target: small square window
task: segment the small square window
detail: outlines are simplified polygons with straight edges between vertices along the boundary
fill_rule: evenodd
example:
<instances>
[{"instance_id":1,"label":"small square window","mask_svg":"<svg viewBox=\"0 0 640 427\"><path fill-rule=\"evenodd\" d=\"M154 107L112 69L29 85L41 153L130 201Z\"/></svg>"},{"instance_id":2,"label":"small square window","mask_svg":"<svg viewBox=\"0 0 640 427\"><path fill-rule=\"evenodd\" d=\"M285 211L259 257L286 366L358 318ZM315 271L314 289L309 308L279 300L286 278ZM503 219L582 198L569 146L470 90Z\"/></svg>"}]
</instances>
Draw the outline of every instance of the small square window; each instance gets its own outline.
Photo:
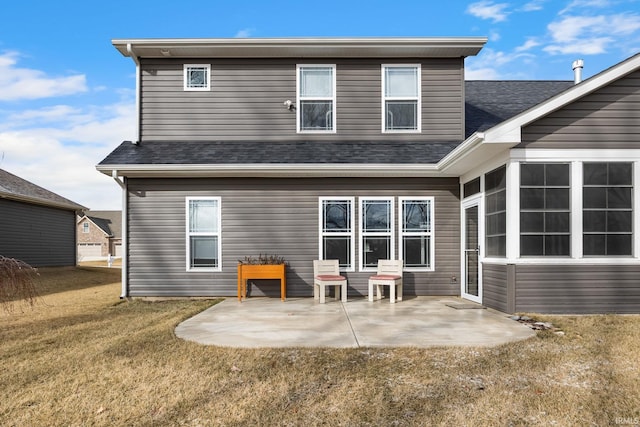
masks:
<instances>
[{"instance_id":1,"label":"small square window","mask_svg":"<svg viewBox=\"0 0 640 427\"><path fill-rule=\"evenodd\" d=\"M189 91L206 91L210 90L210 64L184 64L184 90Z\"/></svg>"}]
</instances>

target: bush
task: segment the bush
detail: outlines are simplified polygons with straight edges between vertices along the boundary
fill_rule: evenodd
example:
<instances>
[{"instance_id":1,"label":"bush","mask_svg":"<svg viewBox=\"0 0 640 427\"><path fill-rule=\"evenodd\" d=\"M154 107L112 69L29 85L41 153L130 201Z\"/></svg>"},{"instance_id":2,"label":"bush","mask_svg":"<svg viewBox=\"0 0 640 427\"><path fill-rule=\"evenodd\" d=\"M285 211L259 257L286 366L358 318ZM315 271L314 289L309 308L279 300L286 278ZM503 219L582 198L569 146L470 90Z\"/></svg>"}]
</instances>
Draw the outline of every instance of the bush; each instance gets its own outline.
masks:
<instances>
[{"instance_id":1,"label":"bush","mask_svg":"<svg viewBox=\"0 0 640 427\"><path fill-rule=\"evenodd\" d=\"M12 258L8 258L0 255L0 306L6 311L12 311L15 301L21 301L31 306L34 305L38 296L34 281L34 277L38 275L37 270L25 262Z\"/></svg>"}]
</instances>

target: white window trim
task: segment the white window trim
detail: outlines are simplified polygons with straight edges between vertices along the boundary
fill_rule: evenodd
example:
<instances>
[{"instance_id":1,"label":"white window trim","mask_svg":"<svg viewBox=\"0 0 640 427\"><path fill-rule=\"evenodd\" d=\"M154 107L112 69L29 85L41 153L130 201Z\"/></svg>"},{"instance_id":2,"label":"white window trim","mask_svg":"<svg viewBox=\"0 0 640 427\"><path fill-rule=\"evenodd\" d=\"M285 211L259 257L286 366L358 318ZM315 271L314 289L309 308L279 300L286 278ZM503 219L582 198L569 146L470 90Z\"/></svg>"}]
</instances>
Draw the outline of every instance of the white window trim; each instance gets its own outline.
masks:
<instances>
[{"instance_id":1,"label":"white window trim","mask_svg":"<svg viewBox=\"0 0 640 427\"><path fill-rule=\"evenodd\" d=\"M222 215L221 197L185 197L185 237L186 259L186 272L222 272L222 223L221 219ZM190 202L197 200L216 200L218 207L218 214L217 233L207 232L190 232L189 226L190 210ZM191 267L190 257L191 253L190 236L218 236L218 267Z\"/></svg>"},{"instance_id":2,"label":"white window trim","mask_svg":"<svg viewBox=\"0 0 640 427\"><path fill-rule=\"evenodd\" d=\"M211 64L184 64L183 69L183 87L184 91L211 91ZM187 72L189 68L206 68L207 72L206 87L199 88L197 87L189 87L188 84Z\"/></svg>"},{"instance_id":3,"label":"white window trim","mask_svg":"<svg viewBox=\"0 0 640 427\"><path fill-rule=\"evenodd\" d=\"M402 133L417 134L422 132L422 122L421 118L422 114L422 86L421 82L422 78L421 68L421 64L381 64L381 120L382 118L381 127L382 133ZM417 127L415 130L386 130L386 101L389 100L393 101L412 100L416 100L414 97L391 97L387 98L385 95L386 91L386 87L385 68L398 68L401 67L413 67L417 68L418 75L417 84L418 85L417 90L418 94L417 99Z\"/></svg>"},{"instance_id":4,"label":"white window trim","mask_svg":"<svg viewBox=\"0 0 640 427\"><path fill-rule=\"evenodd\" d=\"M376 272L376 267L364 267L364 257L363 253L364 245L364 238L371 236L389 236L390 240L390 259L396 259L395 256L396 238L395 233L396 228L395 223L396 212L395 205L395 197L384 197L372 196L368 197L364 196L359 198L358 203L359 220L358 218L359 238L359 272ZM365 234L363 220L363 201L390 201L390 223L389 232L370 232Z\"/></svg>"},{"instance_id":5,"label":"white window trim","mask_svg":"<svg viewBox=\"0 0 640 427\"><path fill-rule=\"evenodd\" d=\"M85 222L82 224L83 228L82 232L85 234L88 234L90 231L90 226L88 222Z\"/></svg>"},{"instance_id":6,"label":"white window trim","mask_svg":"<svg viewBox=\"0 0 640 427\"><path fill-rule=\"evenodd\" d=\"M336 64L296 64L296 133L315 134L335 134L337 131L337 111ZM331 116L332 120L332 130L302 130L300 126L301 112L300 103L305 100L332 101L333 107ZM303 68L332 68L332 97L317 97L303 98L300 94L300 74Z\"/></svg>"},{"instance_id":7,"label":"white window trim","mask_svg":"<svg viewBox=\"0 0 640 427\"><path fill-rule=\"evenodd\" d=\"M341 267L341 271L350 272L354 272L355 270L356 259L355 242L356 237L355 233L356 229L355 214L356 208L355 201L355 197L319 197L319 223L319 236L318 259L323 259L323 244L325 236L350 236L350 258L351 262L349 267L345 268ZM324 215L324 201L345 201L349 202L351 207L350 212L350 218L351 230L350 232L336 233L326 233L323 231Z\"/></svg>"},{"instance_id":8,"label":"white window trim","mask_svg":"<svg viewBox=\"0 0 640 427\"><path fill-rule=\"evenodd\" d=\"M430 236L429 261L429 267L405 267L403 271L414 272L428 272L435 271L435 198L431 196L427 197L398 197L398 204L399 213L398 226L398 241L399 259L403 259L406 265L406 261L403 256L404 245L403 244L403 238L406 236ZM404 214L404 201L428 201L430 205L430 232L403 232ZM478 194L473 195L478 197Z\"/></svg>"}]
</instances>

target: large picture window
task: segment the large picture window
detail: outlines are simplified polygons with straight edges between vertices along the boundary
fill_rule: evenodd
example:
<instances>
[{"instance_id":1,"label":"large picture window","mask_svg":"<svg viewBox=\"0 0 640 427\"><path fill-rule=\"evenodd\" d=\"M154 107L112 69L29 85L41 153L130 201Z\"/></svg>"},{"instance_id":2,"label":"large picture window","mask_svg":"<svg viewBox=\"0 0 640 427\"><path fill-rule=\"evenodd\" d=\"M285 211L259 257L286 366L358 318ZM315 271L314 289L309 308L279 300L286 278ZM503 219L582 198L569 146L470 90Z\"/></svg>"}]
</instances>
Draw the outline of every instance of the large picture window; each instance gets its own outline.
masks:
<instances>
[{"instance_id":1,"label":"large picture window","mask_svg":"<svg viewBox=\"0 0 640 427\"><path fill-rule=\"evenodd\" d=\"M335 65L299 65L297 82L298 90L298 100L297 111L298 119L297 128L298 132L335 132L335 105L336 101L335 80Z\"/></svg>"},{"instance_id":2,"label":"large picture window","mask_svg":"<svg viewBox=\"0 0 640 427\"><path fill-rule=\"evenodd\" d=\"M583 163L583 252L585 256L609 256L632 255L633 189L633 168L631 163L616 162Z\"/></svg>"},{"instance_id":3,"label":"large picture window","mask_svg":"<svg viewBox=\"0 0 640 427\"><path fill-rule=\"evenodd\" d=\"M433 203L433 198L426 198L422 199L412 198L400 198L401 214L400 237L400 258L404 259L405 268L431 269L433 265L433 226L434 222Z\"/></svg>"},{"instance_id":4,"label":"large picture window","mask_svg":"<svg viewBox=\"0 0 640 427\"><path fill-rule=\"evenodd\" d=\"M506 257L506 166L503 166L485 174L485 240L486 238L485 252L486 256L501 257Z\"/></svg>"},{"instance_id":5,"label":"large picture window","mask_svg":"<svg viewBox=\"0 0 640 427\"><path fill-rule=\"evenodd\" d=\"M520 169L520 250L521 256L570 256L570 171L569 164L557 163L522 163Z\"/></svg>"},{"instance_id":6,"label":"large picture window","mask_svg":"<svg viewBox=\"0 0 640 427\"><path fill-rule=\"evenodd\" d=\"M219 271L221 267L220 257L221 247L220 231L221 227L220 208L220 198L186 198L187 233L187 270L202 270Z\"/></svg>"},{"instance_id":7,"label":"large picture window","mask_svg":"<svg viewBox=\"0 0 640 427\"><path fill-rule=\"evenodd\" d=\"M379 259L394 259L393 234L394 203L392 198L361 198L360 201L361 259L363 269L376 268Z\"/></svg>"},{"instance_id":8,"label":"large picture window","mask_svg":"<svg viewBox=\"0 0 640 427\"><path fill-rule=\"evenodd\" d=\"M383 132L420 132L420 125L421 85L420 81L421 77L421 65L382 65L383 123Z\"/></svg>"},{"instance_id":9,"label":"large picture window","mask_svg":"<svg viewBox=\"0 0 640 427\"><path fill-rule=\"evenodd\" d=\"M353 271L354 243L354 212L353 208L354 198L320 198L320 224L321 246L320 250L322 259L338 259L341 268L349 271Z\"/></svg>"}]
</instances>

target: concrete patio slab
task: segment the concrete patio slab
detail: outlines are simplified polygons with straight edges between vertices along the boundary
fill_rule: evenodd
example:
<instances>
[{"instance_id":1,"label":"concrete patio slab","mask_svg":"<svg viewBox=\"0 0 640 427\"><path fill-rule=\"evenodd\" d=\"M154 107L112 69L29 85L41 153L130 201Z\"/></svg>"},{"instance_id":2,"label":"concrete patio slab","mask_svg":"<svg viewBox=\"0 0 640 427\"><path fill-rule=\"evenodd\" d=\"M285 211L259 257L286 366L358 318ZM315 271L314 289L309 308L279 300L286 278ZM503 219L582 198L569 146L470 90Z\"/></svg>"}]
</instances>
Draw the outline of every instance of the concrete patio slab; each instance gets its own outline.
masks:
<instances>
[{"instance_id":1,"label":"concrete patio slab","mask_svg":"<svg viewBox=\"0 0 640 427\"><path fill-rule=\"evenodd\" d=\"M274 347L331 347L335 348L372 347L408 347L457 346L493 346L534 336L535 332L504 314L485 309L474 309L464 300L466 308L456 309L449 305L461 307L461 299L453 297L412 297L391 305L387 299L371 302L363 298L352 298L346 303L330 300L325 304L320 304L311 298L288 298L284 303L276 298L261 298L255 297L239 303L236 299L228 299L181 323L176 329L176 335L183 339L209 345L245 348Z\"/></svg>"}]
</instances>

